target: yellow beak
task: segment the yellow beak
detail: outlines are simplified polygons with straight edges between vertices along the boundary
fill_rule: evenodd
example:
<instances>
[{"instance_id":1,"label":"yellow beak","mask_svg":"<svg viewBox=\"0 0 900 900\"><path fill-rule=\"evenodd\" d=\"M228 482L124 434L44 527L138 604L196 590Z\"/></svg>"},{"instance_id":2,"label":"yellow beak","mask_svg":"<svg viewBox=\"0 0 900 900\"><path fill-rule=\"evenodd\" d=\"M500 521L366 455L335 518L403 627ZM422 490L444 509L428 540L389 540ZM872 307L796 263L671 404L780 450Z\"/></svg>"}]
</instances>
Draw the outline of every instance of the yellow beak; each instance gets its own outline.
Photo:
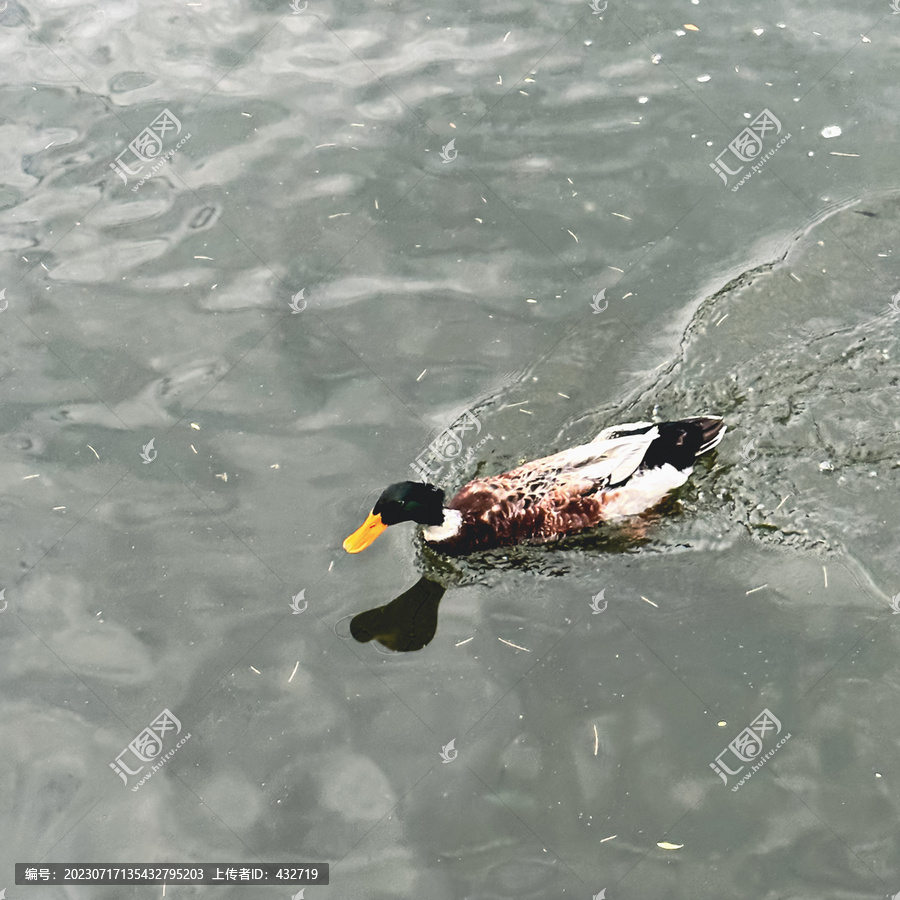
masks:
<instances>
[{"instance_id":1,"label":"yellow beak","mask_svg":"<svg viewBox=\"0 0 900 900\"><path fill-rule=\"evenodd\" d=\"M360 552L370 545L388 526L384 524L378 514L370 513L363 524L343 542L343 548L349 553L356 553Z\"/></svg>"}]
</instances>

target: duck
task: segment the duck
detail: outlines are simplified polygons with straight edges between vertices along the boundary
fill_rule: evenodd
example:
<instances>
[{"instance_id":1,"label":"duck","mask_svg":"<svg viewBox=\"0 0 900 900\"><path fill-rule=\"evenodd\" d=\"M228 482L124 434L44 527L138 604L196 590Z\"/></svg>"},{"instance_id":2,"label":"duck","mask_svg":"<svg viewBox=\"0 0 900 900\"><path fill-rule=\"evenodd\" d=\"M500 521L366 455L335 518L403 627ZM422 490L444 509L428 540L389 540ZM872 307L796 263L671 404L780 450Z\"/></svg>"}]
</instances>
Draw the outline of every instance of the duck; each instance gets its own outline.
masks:
<instances>
[{"instance_id":1,"label":"duck","mask_svg":"<svg viewBox=\"0 0 900 900\"><path fill-rule=\"evenodd\" d=\"M343 549L354 555L369 547L389 526L409 521L424 525L422 535L426 546L440 553L453 556L525 543L543 544L605 524L618 522L651 509L690 478L696 459L716 448L728 430L721 416L708 414L674 421L625 423L605 428L590 442L526 463L501 474L477 478L464 485L445 505L445 491L431 483L403 481L387 486L361 526L344 540Z\"/></svg>"}]
</instances>

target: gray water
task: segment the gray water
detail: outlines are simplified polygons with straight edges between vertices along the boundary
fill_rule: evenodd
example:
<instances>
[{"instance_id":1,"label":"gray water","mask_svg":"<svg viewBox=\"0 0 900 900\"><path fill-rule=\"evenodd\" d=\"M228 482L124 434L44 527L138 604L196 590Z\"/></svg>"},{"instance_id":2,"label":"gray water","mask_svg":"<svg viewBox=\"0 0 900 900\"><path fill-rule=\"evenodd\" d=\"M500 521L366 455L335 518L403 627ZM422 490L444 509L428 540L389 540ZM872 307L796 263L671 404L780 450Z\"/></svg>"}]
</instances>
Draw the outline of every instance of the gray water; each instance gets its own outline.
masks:
<instances>
[{"instance_id":1,"label":"gray water","mask_svg":"<svg viewBox=\"0 0 900 900\"><path fill-rule=\"evenodd\" d=\"M161 897L162 887L15 887L14 862L329 862L330 885L305 888L305 898L882 898L900 891L896 621L900 189L895 58L900 20L886 0L850 8L831 3L287 4L7 3L0 12L0 889L11 899ZM340 547L387 484L414 476L409 464L465 411L482 428L447 488L591 438L602 426L651 416L724 415L730 432L677 496L627 531L441 565L423 554L411 526L392 527L371 549L348 557ZM435 637L424 650L397 655L348 637L348 618L389 601L429 571L448 584ZM122 780L109 766L141 731L168 709L182 732L163 770ZM765 709L776 719L743 770L721 777L710 766ZM299 888L167 886L166 897L292 897ZM748 126L761 140L742 163L726 148ZM147 127L162 145L127 148Z\"/></svg>"}]
</instances>

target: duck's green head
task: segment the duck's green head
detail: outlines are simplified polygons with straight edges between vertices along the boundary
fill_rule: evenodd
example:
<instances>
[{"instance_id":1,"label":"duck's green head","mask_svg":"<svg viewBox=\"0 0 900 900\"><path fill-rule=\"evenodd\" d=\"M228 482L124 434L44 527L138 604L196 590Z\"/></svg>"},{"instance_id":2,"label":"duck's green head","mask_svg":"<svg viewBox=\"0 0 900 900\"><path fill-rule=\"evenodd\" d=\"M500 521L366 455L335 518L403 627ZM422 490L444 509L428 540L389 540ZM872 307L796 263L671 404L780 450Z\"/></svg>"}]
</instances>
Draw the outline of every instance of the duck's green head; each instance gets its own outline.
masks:
<instances>
[{"instance_id":1,"label":"duck's green head","mask_svg":"<svg viewBox=\"0 0 900 900\"><path fill-rule=\"evenodd\" d=\"M388 526L406 521L413 521L420 524L434 526L441 525L444 520L443 504L444 500L444 491L430 484L407 481L393 484L386 488L362 525L342 543L344 548L348 553L358 553L370 545Z\"/></svg>"}]
</instances>

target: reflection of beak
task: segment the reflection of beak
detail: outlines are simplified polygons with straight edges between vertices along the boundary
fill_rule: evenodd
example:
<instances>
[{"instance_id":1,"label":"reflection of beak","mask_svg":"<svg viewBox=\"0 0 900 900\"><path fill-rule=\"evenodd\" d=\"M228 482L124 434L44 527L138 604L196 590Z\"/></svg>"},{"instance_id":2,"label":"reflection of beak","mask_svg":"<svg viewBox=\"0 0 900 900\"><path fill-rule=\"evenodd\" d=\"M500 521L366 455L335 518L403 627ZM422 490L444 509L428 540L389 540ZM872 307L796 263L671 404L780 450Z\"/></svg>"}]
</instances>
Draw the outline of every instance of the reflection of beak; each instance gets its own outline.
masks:
<instances>
[{"instance_id":1,"label":"reflection of beak","mask_svg":"<svg viewBox=\"0 0 900 900\"><path fill-rule=\"evenodd\" d=\"M370 513L363 524L343 542L343 548L349 553L358 553L370 545L388 526L383 523L379 514Z\"/></svg>"}]
</instances>

